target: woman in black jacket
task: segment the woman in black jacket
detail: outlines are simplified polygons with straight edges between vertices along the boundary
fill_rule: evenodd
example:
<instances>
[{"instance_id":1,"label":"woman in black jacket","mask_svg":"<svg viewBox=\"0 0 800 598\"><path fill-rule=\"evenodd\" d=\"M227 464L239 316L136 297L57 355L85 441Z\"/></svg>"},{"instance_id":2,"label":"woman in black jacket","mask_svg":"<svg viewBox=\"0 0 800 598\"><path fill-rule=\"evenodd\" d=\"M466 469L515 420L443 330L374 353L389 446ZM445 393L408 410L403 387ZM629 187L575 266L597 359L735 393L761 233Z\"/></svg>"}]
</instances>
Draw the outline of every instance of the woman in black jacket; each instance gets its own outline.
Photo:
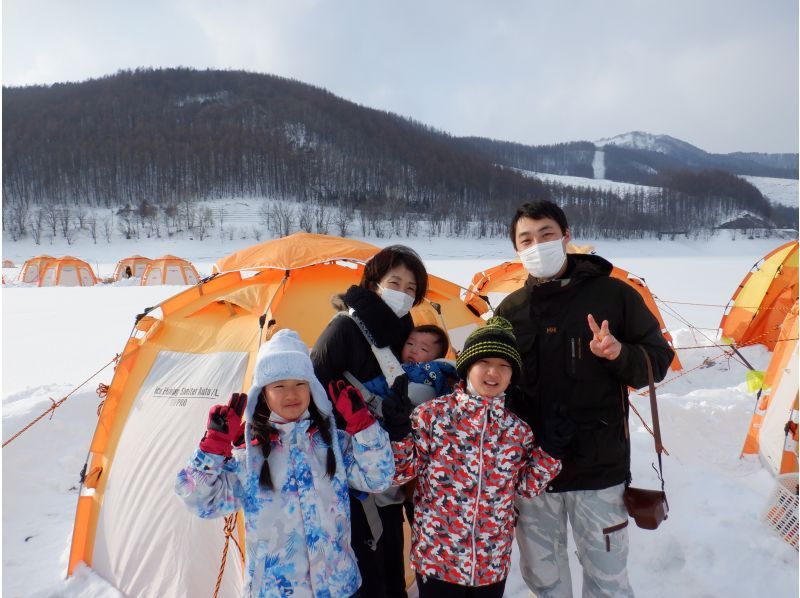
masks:
<instances>
[{"instance_id":1,"label":"woman in black jacket","mask_svg":"<svg viewBox=\"0 0 800 598\"><path fill-rule=\"evenodd\" d=\"M326 389L331 381L343 379L346 371L368 388L385 376L386 369L397 363L403 345L413 326L410 309L422 302L427 290L427 272L419 256L409 247L394 245L383 249L367 262L359 285L351 286L340 299L343 313L333 318L318 339L311 353L316 375ZM406 597L403 559L402 502L375 508L374 499L357 496L351 491L352 546L357 557L362 580L361 595L368 598ZM369 521L373 514L379 515L384 530L376 543Z\"/></svg>"}]
</instances>

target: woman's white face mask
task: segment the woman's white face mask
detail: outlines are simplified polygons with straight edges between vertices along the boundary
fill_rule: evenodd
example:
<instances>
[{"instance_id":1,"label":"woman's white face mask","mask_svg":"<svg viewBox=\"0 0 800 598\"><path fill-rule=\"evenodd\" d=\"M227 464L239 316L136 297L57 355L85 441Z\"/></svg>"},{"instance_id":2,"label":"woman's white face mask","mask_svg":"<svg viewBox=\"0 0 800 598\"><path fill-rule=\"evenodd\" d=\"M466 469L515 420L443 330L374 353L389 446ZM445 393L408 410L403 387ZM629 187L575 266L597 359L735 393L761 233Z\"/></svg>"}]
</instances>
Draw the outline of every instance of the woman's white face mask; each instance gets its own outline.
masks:
<instances>
[{"instance_id":1,"label":"woman's white face mask","mask_svg":"<svg viewBox=\"0 0 800 598\"><path fill-rule=\"evenodd\" d=\"M399 319L408 314L414 302L415 298L403 292L378 285L379 294L382 299L390 308Z\"/></svg>"},{"instance_id":2,"label":"woman's white face mask","mask_svg":"<svg viewBox=\"0 0 800 598\"><path fill-rule=\"evenodd\" d=\"M536 278L550 278L556 275L564 265L566 258L563 241L563 237L556 240L535 244L518 253L522 264L529 273Z\"/></svg>"}]
</instances>

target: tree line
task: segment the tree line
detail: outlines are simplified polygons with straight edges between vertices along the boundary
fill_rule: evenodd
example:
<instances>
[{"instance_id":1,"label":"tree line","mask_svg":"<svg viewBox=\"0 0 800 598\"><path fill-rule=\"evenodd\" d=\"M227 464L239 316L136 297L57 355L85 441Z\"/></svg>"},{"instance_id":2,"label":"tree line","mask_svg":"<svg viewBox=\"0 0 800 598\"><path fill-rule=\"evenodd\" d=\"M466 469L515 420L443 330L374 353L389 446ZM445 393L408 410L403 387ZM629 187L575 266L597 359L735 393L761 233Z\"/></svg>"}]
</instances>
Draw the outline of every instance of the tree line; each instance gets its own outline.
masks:
<instances>
[{"instance_id":1,"label":"tree line","mask_svg":"<svg viewBox=\"0 0 800 598\"><path fill-rule=\"evenodd\" d=\"M3 89L3 228L13 238L45 234L66 237L80 230L96 239L111 234L168 236L179 232L203 237L211 219L202 202L229 197L250 197L262 202L267 215L283 201L289 214L274 214L275 231L325 229L325 218L312 216L321 212L349 222L338 226L340 232L377 236L429 234L478 237L505 234L506 224L517 205L531 198L553 198L572 210L574 226L632 236L661 227L706 224L727 210L753 209L763 216L770 206L727 180L725 197L710 198L716 191L688 186L679 175L667 175L660 198L615 195L599 189L564 187L521 175L516 168L544 170L562 168L577 176L587 176L593 154L592 143L535 147L452 136L412 120L345 101L322 89L282 78L239 71L139 69L85 82ZM96 220L100 207L114 216L111 223ZM505 167L494 158L498 144L503 148Z\"/></svg>"}]
</instances>

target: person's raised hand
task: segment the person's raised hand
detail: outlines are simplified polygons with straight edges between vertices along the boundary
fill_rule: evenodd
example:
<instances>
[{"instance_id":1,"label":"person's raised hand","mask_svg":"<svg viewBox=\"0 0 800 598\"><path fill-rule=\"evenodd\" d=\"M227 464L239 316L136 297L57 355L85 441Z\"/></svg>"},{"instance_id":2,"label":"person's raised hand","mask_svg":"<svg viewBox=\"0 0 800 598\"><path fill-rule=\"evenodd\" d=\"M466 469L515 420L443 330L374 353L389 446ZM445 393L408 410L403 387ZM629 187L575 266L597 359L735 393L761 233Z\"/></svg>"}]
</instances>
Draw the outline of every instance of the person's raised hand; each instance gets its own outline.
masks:
<instances>
[{"instance_id":1,"label":"person's raised hand","mask_svg":"<svg viewBox=\"0 0 800 598\"><path fill-rule=\"evenodd\" d=\"M203 452L230 457L232 453L232 445L242 435L243 429L242 417L247 401L247 395L243 393L233 393L227 405L215 405L210 408L207 423L207 430L200 442L199 447Z\"/></svg>"},{"instance_id":2,"label":"person's raised hand","mask_svg":"<svg viewBox=\"0 0 800 598\"><path fill-rule=\"evenodd\" d=\"M593 334L593 339L589 342L589 347L592 353L598 357L610 360L615 360L620 354L622 347L621 343L610 333L608 320L604 320L599 327L592 314L588 314L587 318L589 327Z\"/></svg>"},{"instance_id":3,"label":"person's raised hand","mask_svg":"<svg viewBox=\"0 0 800 598\"><path fill-rule=\"evenodd\" d=\"M328 387L328 393L337 411L345 421L346 425L345 431L350 435L354 435L372 425L375 421L358 389L343 380L331 381Z\"/></svg>"}]
</instances>

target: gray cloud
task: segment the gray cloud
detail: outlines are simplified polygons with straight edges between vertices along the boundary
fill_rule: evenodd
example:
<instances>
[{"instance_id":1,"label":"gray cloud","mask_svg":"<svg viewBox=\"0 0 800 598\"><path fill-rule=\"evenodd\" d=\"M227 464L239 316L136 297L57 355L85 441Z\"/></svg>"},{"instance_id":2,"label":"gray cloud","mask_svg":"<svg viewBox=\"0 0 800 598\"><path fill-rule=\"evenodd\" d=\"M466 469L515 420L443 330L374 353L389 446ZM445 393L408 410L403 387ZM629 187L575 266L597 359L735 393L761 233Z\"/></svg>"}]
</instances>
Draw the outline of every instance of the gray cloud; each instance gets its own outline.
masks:
<instances>
[{"instance_id":1,"label":"gray cloud","mask_svg":"<svg viewBox=\"0 0 800 598\"><path fill-rule=\"evenodd\" d=\"M798 5L792 0L672 0L665 2L638 0L509 1L501 3L453 0L392 2L385 0L274 1L142 0L137 2L33 0L3 1L3 81L6 86L79 80L110 74L122 68L184 66L203 68L238 68L290 77L319 86L358 103L402 114L457 135L478 135L535 144L606 137L631 130L671 134L710 151L798 151Z\"/></svg>"}]
</instances>

